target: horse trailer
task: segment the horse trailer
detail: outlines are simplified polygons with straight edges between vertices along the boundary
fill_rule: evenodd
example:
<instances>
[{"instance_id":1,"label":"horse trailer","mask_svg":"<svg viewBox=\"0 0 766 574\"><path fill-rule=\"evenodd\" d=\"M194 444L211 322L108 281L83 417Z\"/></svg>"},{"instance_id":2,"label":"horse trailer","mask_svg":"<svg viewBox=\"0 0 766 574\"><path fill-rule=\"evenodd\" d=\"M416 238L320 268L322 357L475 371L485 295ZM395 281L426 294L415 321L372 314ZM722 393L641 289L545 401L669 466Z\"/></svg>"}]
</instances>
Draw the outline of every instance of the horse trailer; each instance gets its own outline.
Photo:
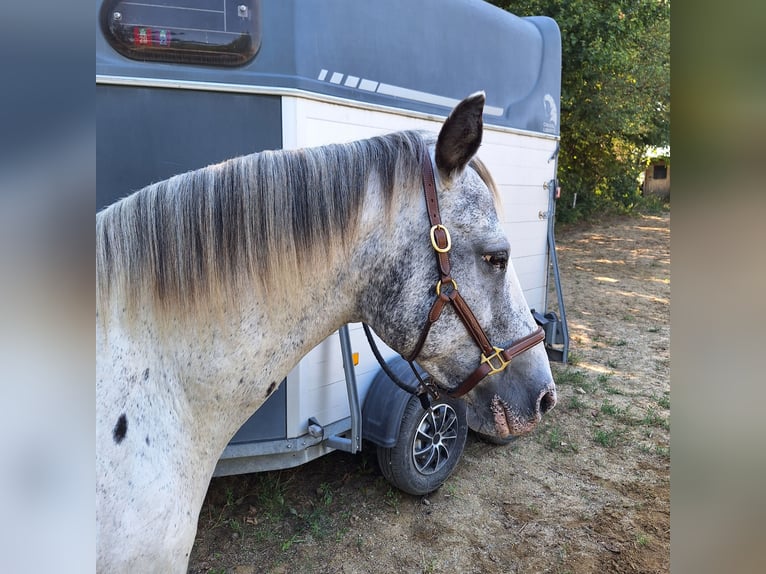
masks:
<instances>
[{"instance_id":1,"label":"horse trailer","mask_svg":"<svg viewBox=\"0 0 766 574\"><path fill-rule=\"evenodd\" d=\"M483 144L478 154L496 180L504 209L499 215L512 246L512 261L529 305L546 334L546 347L552 359L566 361L568 339L553 236L556 190L561 64L560 33L550 17L519 17L479 0L394 0L387 2L348 0L144 0L96 0L97 210L151 183L236 156L271 149L300 148L353 140L404 129L438 130L449 110L462 98L478 90L486 91ZM385 476L404 491L423 494L441 485L461 455L468 423L460 400L439 400L425 412L417 399L394 385L375 360L359 324L351 324L326 339L299 362L269 398L235 434L217 462L216 476L294 467L337 449L358 452L365 440L376 446ZM456 431L453 438L427 448L442 450L421 456L422 437L448 427ZM378 340L384 357L401 377L415 377L402 358ZM398 457L402 469L392 473L390 463Z\"/></svg>"}]
</instances>

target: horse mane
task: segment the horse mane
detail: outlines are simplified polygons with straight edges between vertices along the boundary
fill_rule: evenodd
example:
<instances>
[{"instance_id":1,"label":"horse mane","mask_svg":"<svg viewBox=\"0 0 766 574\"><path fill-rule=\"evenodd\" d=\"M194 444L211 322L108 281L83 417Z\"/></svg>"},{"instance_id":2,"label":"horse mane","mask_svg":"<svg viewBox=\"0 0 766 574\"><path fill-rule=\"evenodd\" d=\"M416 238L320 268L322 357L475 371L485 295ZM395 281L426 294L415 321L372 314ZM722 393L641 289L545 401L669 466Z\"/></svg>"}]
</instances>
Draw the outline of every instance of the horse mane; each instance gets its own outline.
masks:
<instances>
[{"instance_id":1,"label":"horse mane","mask_svg":"<svg viewBox=\"0 0 766 574\"><path fill-rule=\"evenodd\" d=\"M496 212L499 216L503 211L502 201L499 190L489 170L483 162L475 155L469 162L469 166L476 171L480 178L491 192Z\"/></svg>"},{"instance_id":2,"label":"horse mane","mask_svg":"<svg viewBox=\"0 0 766 574\"><path fill-rule=\"evenodd\" d=\"M378 185L389 212L396 187L419 181L421 154L432 141L421 132L405 131L348 143L294 150L267 151L235 158L149 185L96 214L97 313L116 296L130 309L149 302L161 310L193 311L232 301L245 289L256 289L265 294L283 293L313 271L316 261L338 256L353 239L368 185Z\"/></svg>"}]
</instances>

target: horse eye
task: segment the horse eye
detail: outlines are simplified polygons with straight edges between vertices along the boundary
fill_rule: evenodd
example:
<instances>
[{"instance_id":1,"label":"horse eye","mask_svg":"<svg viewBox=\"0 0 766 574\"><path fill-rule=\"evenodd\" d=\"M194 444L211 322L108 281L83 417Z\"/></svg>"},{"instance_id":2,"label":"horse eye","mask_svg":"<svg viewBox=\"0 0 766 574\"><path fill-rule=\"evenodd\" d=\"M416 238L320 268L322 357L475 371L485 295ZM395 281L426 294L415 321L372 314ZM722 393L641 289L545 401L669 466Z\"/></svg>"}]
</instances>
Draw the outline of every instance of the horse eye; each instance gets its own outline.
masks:
<instances>
[{"instance_id":1,"label":"horse eye","mask_svg":"<svg viewBox=\"0 0 766 574\"><path fill-rule=\"evenodd\" d=\"M489 264L496 270L505 270L507 266L508 260L508 251L499 251L497 252L487 253L482 255L482 259Z\"/></svg>"}]
</instances>

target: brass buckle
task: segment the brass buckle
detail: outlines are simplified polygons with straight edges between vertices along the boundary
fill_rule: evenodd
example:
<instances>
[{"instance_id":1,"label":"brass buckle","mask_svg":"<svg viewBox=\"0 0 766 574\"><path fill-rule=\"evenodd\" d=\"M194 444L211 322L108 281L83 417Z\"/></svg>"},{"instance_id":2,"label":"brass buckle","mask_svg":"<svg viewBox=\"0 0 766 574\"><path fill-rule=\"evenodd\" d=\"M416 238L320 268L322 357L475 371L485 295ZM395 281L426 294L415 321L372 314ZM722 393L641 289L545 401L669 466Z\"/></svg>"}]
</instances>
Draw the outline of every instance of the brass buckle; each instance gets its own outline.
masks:
<instances>
[{"instance_id":1,"label":"brass buckle","mask_svg":"<svg viewBox=\"0 0 766 574\"><path fill-rule=\"evenodd\" d=\"M494 346L495 353L494 353L488 357L482 353L481 363L486 363L490 366L491 370L487 375L488 376L498 373L502 371L509 365L511 361L506 361L501 355L503 349L498 348ZM495 366L492 359L497 359L500 366Z\"/></svg>"},{"instance_id":2,"label":"brass buckle","mask_svg":"<svg viewBox=\"0 0 766 574\"><path fill-rule=\"evenodd\" d=\"M436 291L437 297L440 296L442 284L442 280L439 280L436 285ZM448 280L452 283L452 287L454 291L458 291L458 287L454 279L453 279Z\"/></svg>"},{"instance_id":3,"label":"brass buckle","mask_svg":"<svg viewBox=\"0 0 766 574\"><path fill-rule=\"evenodd\" d=\"M440 224L432 226L430 230L430 239L433 247L436 252L441 253L446 253L450 251L451 247L451 237L449 232L447 228ZM439 247L435 237L435 230L440 229L445 233L447 245L443 248Z\"/></svg>"}]
</instances>

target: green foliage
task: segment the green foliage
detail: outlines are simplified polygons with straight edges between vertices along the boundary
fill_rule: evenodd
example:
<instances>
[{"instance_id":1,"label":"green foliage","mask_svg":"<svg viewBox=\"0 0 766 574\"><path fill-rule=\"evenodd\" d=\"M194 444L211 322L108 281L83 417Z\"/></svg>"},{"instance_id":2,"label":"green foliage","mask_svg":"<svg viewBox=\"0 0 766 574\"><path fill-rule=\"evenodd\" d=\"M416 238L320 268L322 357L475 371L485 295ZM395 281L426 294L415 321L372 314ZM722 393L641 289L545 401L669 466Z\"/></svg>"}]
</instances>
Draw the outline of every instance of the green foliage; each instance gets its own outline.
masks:
<instances>
[{"instance_id":1,"label":"green foliage","mask_svg":"<svg viewBox=\"0 0 766 574\"><path fill-rule=\"evenodd\" d=\"M645 152L651 147L668 146L670 138L670 0L489 0L494 4L519 16L549 16L556 21L561 31L562 45L561 144L559 158L559 176L563 193L557 207L557 221L566 222L658 206L642 201L637 178L645 166Z\"/></svg>"},{"instance_id":2,"label":"green foliage","mask_svg":"<svg viewBox=\"0 0 766 574\"><path fill-rule=\"evenodd\" d=\"M658 413L652 408L649 408L641 422L646 425L656 427L663 428L669 431L670 427L670 423L668 419L662 416Z\"/></svg>"},{"instance_id":3,"label":"green foliage","mask_svg":"<svg viewBox=\"0 0 766 574\"><path fill-rule=\"evenodd\" d=\"M602 429L597 429L594 433L593 437L595 442L600 445L609 448L616 446L621 440L625 433L624 429L614 429L610 430Z\"/></svg>"},{"instance_id":4,"label":"green foliage","mask_svg":"<svg viewBox=\"0 0 766 574\"><path fill-rule=\"evenodd\" d=\"M399 514L400 510L401 494L399 490L389 487L386 493L385 497L385 501L387 505L394 509L395 513Z\"/></svg>"},{"instance_id":5,"label":"green foliage","mask_svg":"<svg viewBox=\"0 0 766 574\"><path fill-rule=\"evenodd\" d=\"M588 383L586 372L570 368L565 368L557 371L555 378L557 385L570 385L581 386Z\"/></svg>"},{"instance_id":6,"label":"green foliage","mask_svg":"<svg viewBox=\"0 0 766 574\"><path fill-rule=\"evenodd\" d=\"M587 405L578 395L574 395L570 397L567 405L570 410L575 410L579 412L587 408Z\"/></svg>"},{"instance_id":7,"label":"green foliage","mask_svg":"<svg viewBox=\"0 0 766 574\"><path fill-rule=\"evenodd\" d=\"M651 536L648 535L642 532L639 532L636 536L636 544L639 546L645 546L649 545L652 539Z\"/></svg>"},{"instance_id":8,"label":"green foliage","mask_svg":"<svg viewBox=\"0 0 766 574\"><path fill-rule=\"evenodd\" d=\"M570 438L564 436L559 426L546 426L543 433L540 436L544 447L553 452L571 452L575 453L579 452L579 446L571 442Z\"/></svg>"}]
</instances>

